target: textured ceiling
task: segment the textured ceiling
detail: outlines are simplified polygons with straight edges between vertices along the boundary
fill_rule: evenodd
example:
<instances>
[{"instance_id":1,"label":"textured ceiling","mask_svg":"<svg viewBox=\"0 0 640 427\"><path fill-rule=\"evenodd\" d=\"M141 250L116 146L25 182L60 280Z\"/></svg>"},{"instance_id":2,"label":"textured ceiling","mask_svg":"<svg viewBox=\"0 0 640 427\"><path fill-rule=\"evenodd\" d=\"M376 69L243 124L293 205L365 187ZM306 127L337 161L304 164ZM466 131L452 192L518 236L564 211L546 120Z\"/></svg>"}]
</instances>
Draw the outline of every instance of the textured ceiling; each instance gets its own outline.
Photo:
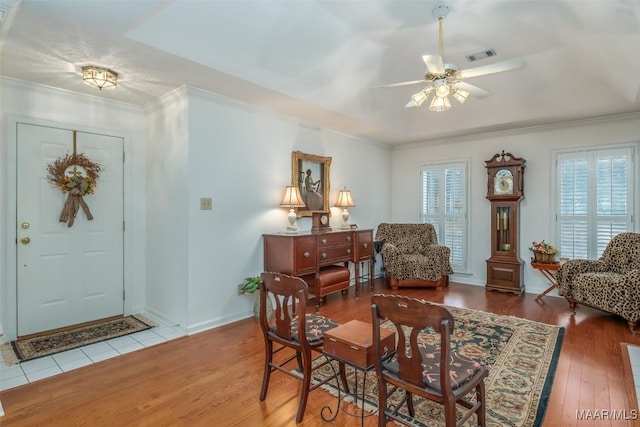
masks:
<instances>
[{"instance_id":1,"label":"textured ceiling","mask_svg":"<svg viewBox=\"0 0 640 427\"><path fill-rule=\"evenodd\" d=\"M402 143L640 111L640 1L586 0L474 0L429 1L373 0L288 0L70 1L0 0L1 75L142 106L177 87L188 85L292 115L319 126L388 143ZM470 98L463 106L452 100L452 109L442 113L429 112L426 104L419 108L403 108L411 95L423 87L374 88L385 84L421 79L426 71L421 55L438 53L438 27L431 10L442 3L451 9L444 23L444 61L465 69L515 58L523 58L524 66L518 70L471 78L466 81L492 93L487 98ZM99 92L81 83L80 67L90 64L104 66L119 72L118 88ZM464 56L492 48L498 56L471 63Z\"/></svg>"}]
</instances>

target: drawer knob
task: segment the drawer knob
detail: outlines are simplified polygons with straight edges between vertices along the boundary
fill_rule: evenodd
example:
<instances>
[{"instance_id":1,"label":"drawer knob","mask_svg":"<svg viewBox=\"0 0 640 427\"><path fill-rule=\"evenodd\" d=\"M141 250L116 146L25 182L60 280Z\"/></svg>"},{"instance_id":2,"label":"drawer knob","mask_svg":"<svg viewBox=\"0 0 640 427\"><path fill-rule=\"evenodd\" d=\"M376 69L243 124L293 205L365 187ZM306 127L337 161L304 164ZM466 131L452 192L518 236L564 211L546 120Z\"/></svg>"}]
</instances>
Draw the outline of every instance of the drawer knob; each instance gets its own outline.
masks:
<instances>
[{"instance_id":1,"label":"drawer knob","mask_svg":"<svg viewBox=\"0 0 640 427\"><path fill-rule=\"evenodd\" d=\"M389 353L389 349L388 346L384 346L383 352L383 356L385 356Z\"/></svg>"},{"instance_id":2,"label":"drawer knob","mask_svg":"<svg viewBox=\"0 0 640 427\"><path fill-rule=\"evenodd\" d=\"M322 241L322 244L326 244L327 242L327 240L326 239L322 239L321 243Z\"/></svg>"},{"instance_id":3,"label":"drawer knob","mask_svg":"<svg viewBox=\"0 0 640 427\"><path fill-rule=\"evenodd\" d=\"M363 246L365 249L368 248L368 243L364 243Z\"/></svg>"},{"instance_id":4,"label":"drawer knob","mask_svg":"<svg viewBox=\"0 0 640 427\"><path fill-rule=\"evenodd\" d=\"M326 253L322 253L322 256L320 256L324 259L327 258L327 254Z\"/></svg>"},{"instance_id":5,"label":"drawer knob","mask_svg":"<svg viewBox=\"0 0 640 427\"><path fill-rule=\"evenodd\" d=\"M310 253L308 252L304 252L303 256L306 258L308 258L310 255Z\"/></svg>"},{"instance_id":6,"label":"drawer knob","mask_svg":"<svg viewBox=\"0 0 640 427\"><path fill-rule=\"evenodd\" d=\"M354 350L359 351L360 349L361 348L351 345L350 344L350 348Z\"/></svg>"},{"instance_id":7,"label":"drawer knob","mask_svg":"<svg viewBox=\"0 0 640 427\"><path fill-rule=\"evenodd\" d=\"M351 249L347 249L347 254L351 254L352 250L351 252Z\"/></svg>"},{"instance_id":8,"label":"drawer knob","mask_svg":"<svg viewBox=\"0 0 640 427\"><path fill-rule=\"evenodd\" d=\"M346 239L349 243L351 240L351 236L347 236L347 239Z\"/></svg>"}]
</instances>

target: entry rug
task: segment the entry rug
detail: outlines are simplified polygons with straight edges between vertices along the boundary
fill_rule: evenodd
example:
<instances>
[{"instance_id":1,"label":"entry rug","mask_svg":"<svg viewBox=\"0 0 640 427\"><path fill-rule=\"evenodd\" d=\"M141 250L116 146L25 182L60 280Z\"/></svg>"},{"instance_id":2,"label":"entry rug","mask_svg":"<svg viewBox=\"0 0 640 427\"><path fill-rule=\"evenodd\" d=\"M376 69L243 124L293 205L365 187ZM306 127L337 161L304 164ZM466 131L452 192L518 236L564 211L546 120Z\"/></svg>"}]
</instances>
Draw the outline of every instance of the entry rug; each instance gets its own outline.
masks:
<instances>
[{"instance_id":1,"label":"entry rug","mask_svg":"<svg viewBox=\"0 0 640 427\"><path fill-rule=\"evenodd\" d=\"M451 341L454 351L478 361L490 369L489 376L485 379L486 393L486 425L496 427L510 426L525 427L538 427L542 425L558 361L565 328L508 316L503 316L474 310L445 306L453 314L455 326ZM436 403L414 396L416 420L412 422L415 427L445 426L443 407ZM366 410L377 411L377 379L373 368L366 376ZM335 375L331 366L327 365L316 373L316 380ZM434 333L424 332L419 337L421 341L435 343L438 336ZM354 370L347 366L349 388L355 390ZM332 381L321 387L337 396L336 382ZM390 396L388 404L396 404L402 399L399 391ZM475 426L476 418L472 417L464 426ZM389 321L381 325L390 329L396 329ZM362 385L362 373L357 373L360 389ZM402 411L410 421L404 405ZM352 401L352 397L346 396L345 401Z\"/></svg>"},{"instance_id":2,"label":"entry rug","mask_svg":"<svg viewBox=\"0 0 640 427\"><path fill-rule=\"evenodd\" d=\"M98 342L122 336L149 329L155 326L154 322L140 315L134 315L110 320L90 325L30 338L14 341L2 345L2 354L7 364L13 364L46 356Z\"/></svg>"}]
</instances>

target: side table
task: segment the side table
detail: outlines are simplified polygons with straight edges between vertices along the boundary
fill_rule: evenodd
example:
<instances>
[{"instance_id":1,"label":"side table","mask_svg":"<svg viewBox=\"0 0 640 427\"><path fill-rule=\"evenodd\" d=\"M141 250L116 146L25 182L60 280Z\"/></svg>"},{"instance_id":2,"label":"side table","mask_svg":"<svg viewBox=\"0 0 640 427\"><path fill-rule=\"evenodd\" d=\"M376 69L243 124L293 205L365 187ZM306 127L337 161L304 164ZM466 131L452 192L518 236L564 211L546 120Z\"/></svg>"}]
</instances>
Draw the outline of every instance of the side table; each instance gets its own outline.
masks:
<instances>
[{"instance_id":1,"label":"side table","mask_svg":"<svg viewBox=\"0 0 640 427\"><path fill-rule=\"evenodd\" d=\"M551 264L534 262L536 261L531 260L531 266L538 271L552 284L540 294L536 296L535 300L537 301L554 289L558 287L556 276L556 273L559 268L561 264L559 262L555 262Z\"/></svg>"},{"instance_id":2,"label":"side table","mask_svg":"<svg viewBox=\"0 0 640 427\"><path fill-rule=\"evenodd\" d=\"M372 333L372 325L358 320L352 320L326 332L324 338L323 354L329 359L339 362L339 375L346 388L345 393L353 397L355 406L358 407L358 400L361 400L360 412L361 424L364 423L365 402L367 373L374 368L374 357ZM395 331L381 328L381 344L388 354L395 349ZM354 368L355 386L353 393L348 388L346 380L345 365ZM323 421L333 421L336 417L341 405L340 384L336 373L336 382L338 386L338 408L332 417L327 418L322 414ZM362 390L359 394L358 371L362 372ZM343 408L343 412L353 416L358 416L358 414L347 412Z\"/></svg>"}]
</instances>

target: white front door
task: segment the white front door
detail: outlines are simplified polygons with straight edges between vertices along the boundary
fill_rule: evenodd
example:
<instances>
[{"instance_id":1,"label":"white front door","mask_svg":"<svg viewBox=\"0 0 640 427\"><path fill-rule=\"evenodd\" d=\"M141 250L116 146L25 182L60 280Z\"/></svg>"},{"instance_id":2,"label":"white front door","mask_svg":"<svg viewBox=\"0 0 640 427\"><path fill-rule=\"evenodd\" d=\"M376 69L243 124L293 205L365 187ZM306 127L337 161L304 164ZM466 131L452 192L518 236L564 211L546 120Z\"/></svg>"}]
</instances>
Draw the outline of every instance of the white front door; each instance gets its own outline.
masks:
<instances>
[{"instance_id":1,"label":"white front door","mask_svg":"<svg viewBox=\"0 0 640 427\"><path fill-rule=\"evenodd\" d=\"M89 222L81 208L71 228L59 220L67 196L47 181L47 166L59 157L73 152L74 132L70 130L18 123L17 132L17 304L18 336L26 335L123 314L124 281L123 260L123 138L76 131L76 150L103 167L94 194L83 196L94 219Z\"/></svg>"}]
</instances>

